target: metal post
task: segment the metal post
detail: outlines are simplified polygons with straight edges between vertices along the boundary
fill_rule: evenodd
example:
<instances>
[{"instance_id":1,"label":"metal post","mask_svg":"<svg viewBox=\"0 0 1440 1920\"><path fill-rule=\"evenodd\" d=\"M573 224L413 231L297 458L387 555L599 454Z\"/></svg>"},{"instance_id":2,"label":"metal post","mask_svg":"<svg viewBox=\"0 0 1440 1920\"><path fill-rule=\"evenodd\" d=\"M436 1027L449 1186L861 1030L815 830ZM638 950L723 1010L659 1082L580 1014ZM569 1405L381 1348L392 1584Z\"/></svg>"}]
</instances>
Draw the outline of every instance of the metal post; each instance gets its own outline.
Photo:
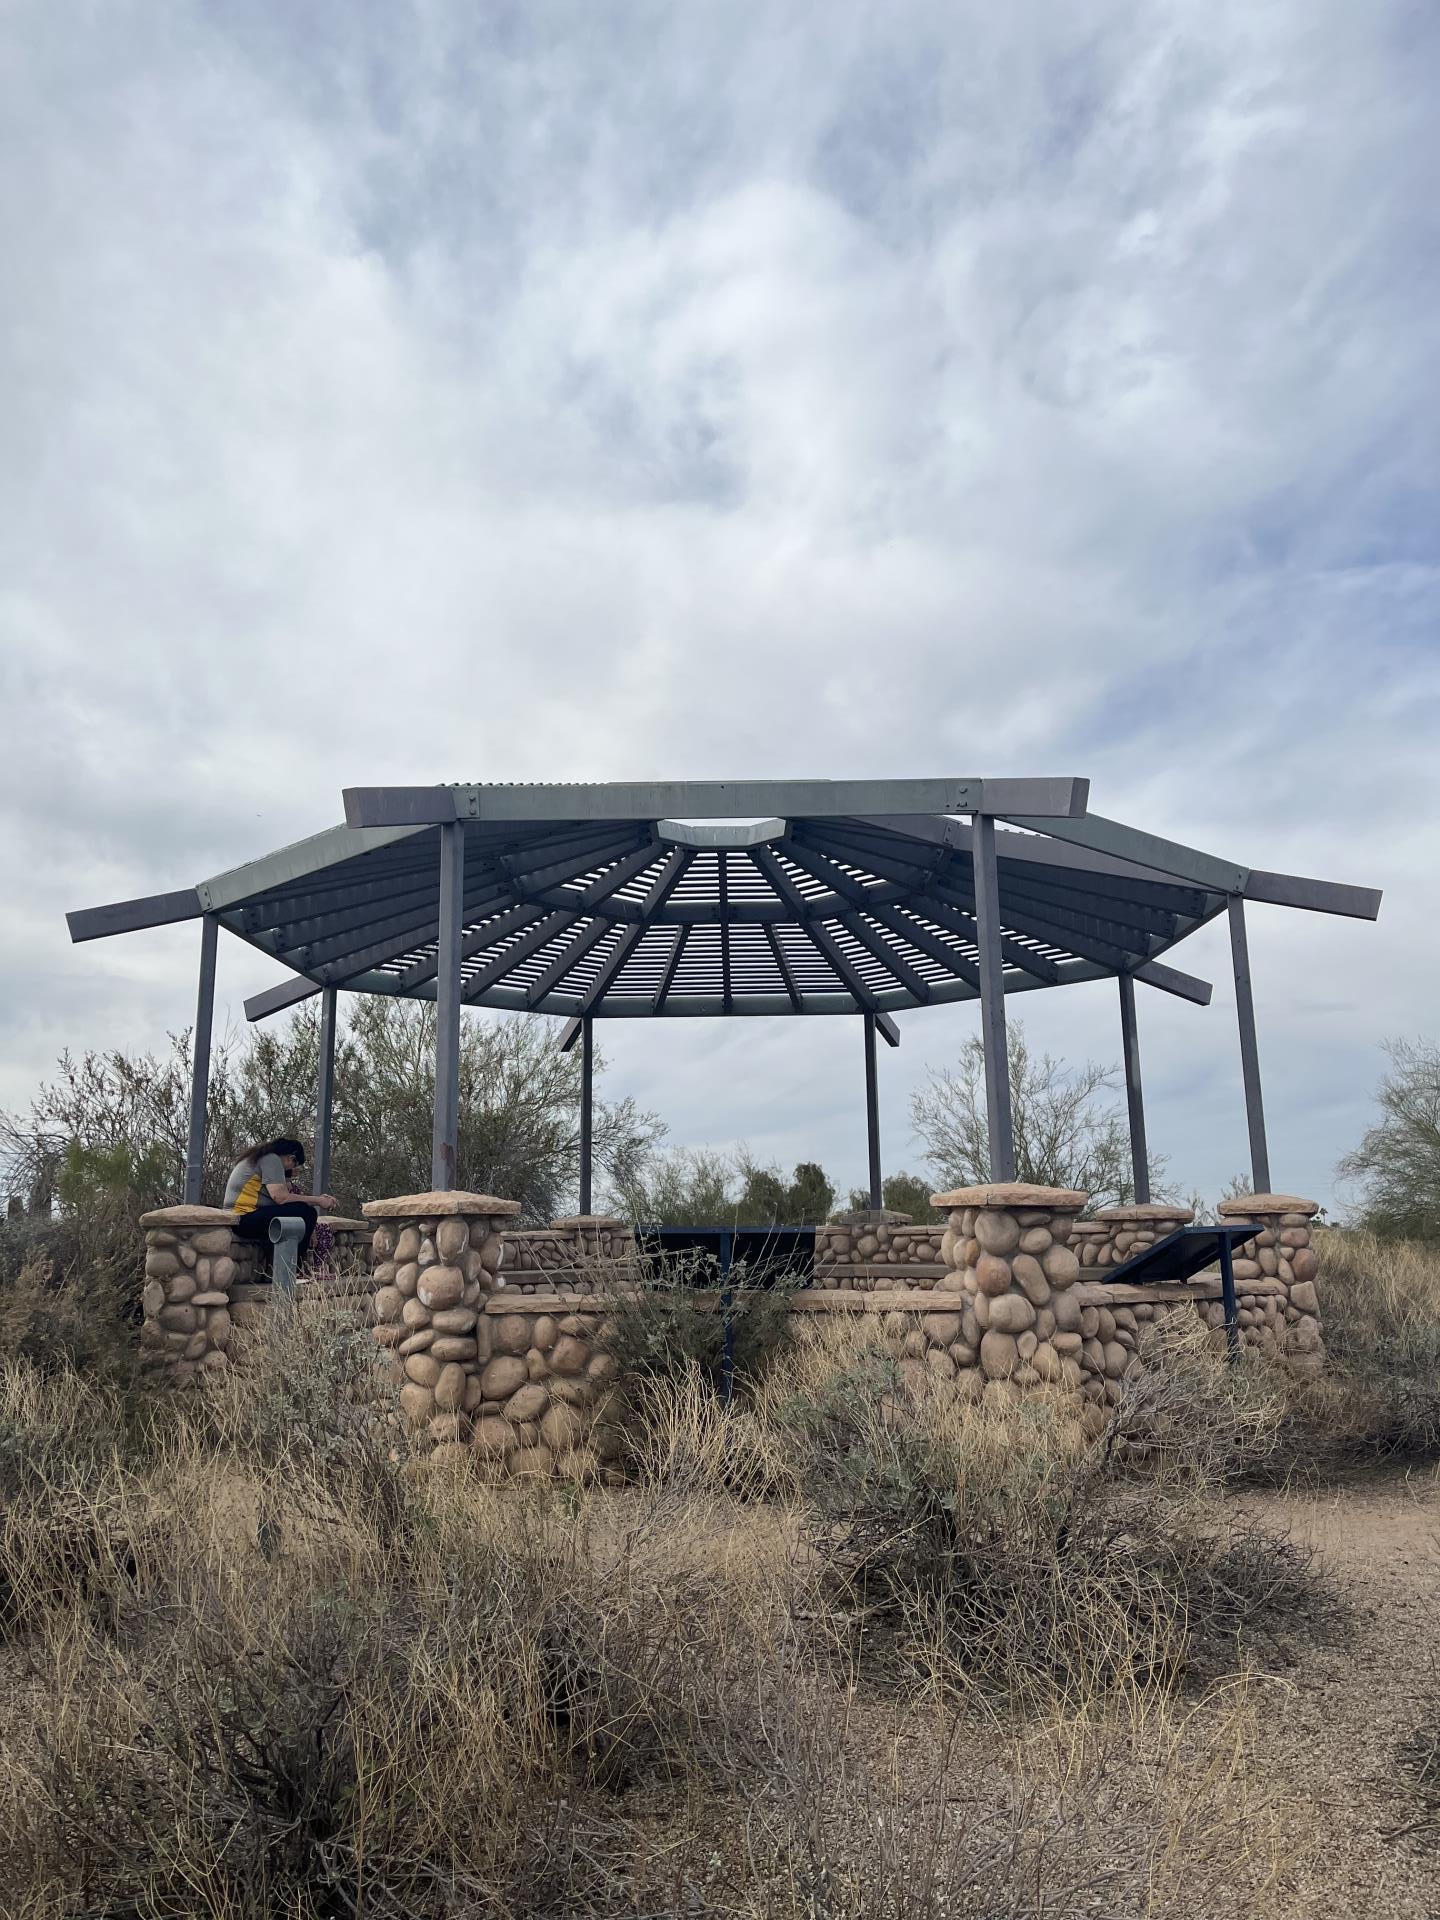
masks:
<instances>
[{"instance_id":1,"label":"metal post","mask_svg":"<svg viewBox=\"0 0 1440 1920\"><path fill-rule=\"evenodd\" d=\"M332 1127L337 1004L337 988L325 987L321 997L314 1150L313 1190L322 1194L329 1191L332 1151Z\"/></svg>"},{"instance_id":2,"label":"metal post","mask_svg":"<svg viewBox=\"0 0 1440 1920\"><path fill-rule=\"evenodd\" d=\"M296 1289L299 1246L305 1230L304 1221L294 1218L277 1218L271 1220L268 1231L269 1239L273 1249L271 1274L272 1286L276 1294L283 1297L293 1297Z\"/></svg>"},{"instance_id":3,"label":"metal post","mask_svg":"<svg viewBox=\"0 0 1440 1920\"><path fill-rule=\"evenodd\" d=\"M206 1118L213 1023L214 993L219 922L213 915L203 917L196 1017L193 1044L191 1103L183 1197L185 1204L198 1205L202 1198L203 1166L206 1135Z\"/></svg>"},{"instance_id":4,"label":"metal post","mask_svg":"<svg viewBox=\"0 0 1440 1920\"><path fill-rule=\"evenodd\" d=\"M1238 1364L1241 1349L1237 1301L1233 1269L1233 1254L1229 1234L1222 1231L1220 1238L1219 1261L1221 1271L1223 1308L1228 1358L1232 1364Z\"/></svg>"},{"instance_id":5,"label":"metal post","mask_svg":"<svg viewBox=\"0 0 1440 1920\"><path fill-rule=\"evenodd\" d=\"M582 1216L592 1212L593 1080L593 1020L586 1016L581 1023L581 1051L582 1057L580 1135L580 1193L579 1210Z\"/></svg>"},{"instance_id":6,"label":"metal post","mask_svg":"<svg viewBox=\"0 0 1440 1920\"><path fill-rule=\"evenodd\" d=\"M464 907L464 824L458 821L440 826L440 894L439 901L435 1097L432 1142L432 1189L451 1192L456 1184L458 1137L460 1032L461 1028L461 941Z\"/></svg>"},{"instance_id":7,"label":"metal post","mask_svg":"<svg viewBox=\"0 0 1440 1920\"><path fill-rule=\"evenodd\" d=\"M864 1016L864 1047L870 1198L871 1210L880 1210L883 1204L883 1193L880 1150L876 1040L876 1022L873 1014L867 1012Z\"/></svg>"},{"instance_id":8,"label":"metal post","mask_svg":"<svg viewBox=\"0 0 1440 1920\"><path fill-rule=\"evenodd\" d=\"M722 1231L720 1238L720 1263L722 1326L722 1352L721 1393L722 1405L728 1409L732 1404L734 1380L734 1344L733 1297L730 1280L733 1249L733 1237L730 1231Z\"/></svg>"},{"instance_id":9,"label":"metal post","mask_svg":"<svg viewBox=\"0 0 1440 1920\"><path fill-rule=\"evenodd\" d=\"M1118 977L1122 1031L1122 1041L1135 1203L1145 1205L1150 1201L1148 1158L1139 1051L1134 981L1131 976L1122 973Z\"/></svg>"},{"instance_id":10,"label":"metal post","mask_svg":"<svg viewBox=\"0 0 1440 1920\"><path fill-rule=\"evenodd\" d=\"M993 1181L1013 1181L1015 1166L1007 1036L1000 910L994 820L990 815L972 814L974 887L979 953L981 1025L985 1072L990 1175Z\"/></svg>"},{"instance_id":11,"label":"metal post","mask_svg":"<svg viewBox=\"0 0 1440 1920\"><path fill-rule=\"evenodd\" d=\"M1243 897L1231 894L1228 905L1242 1069L1250 1147L1253 1190L1258 1194L1272 1191L1259 1065L1254 1005L1249 962Z\"/></svg>"}]
</instances>

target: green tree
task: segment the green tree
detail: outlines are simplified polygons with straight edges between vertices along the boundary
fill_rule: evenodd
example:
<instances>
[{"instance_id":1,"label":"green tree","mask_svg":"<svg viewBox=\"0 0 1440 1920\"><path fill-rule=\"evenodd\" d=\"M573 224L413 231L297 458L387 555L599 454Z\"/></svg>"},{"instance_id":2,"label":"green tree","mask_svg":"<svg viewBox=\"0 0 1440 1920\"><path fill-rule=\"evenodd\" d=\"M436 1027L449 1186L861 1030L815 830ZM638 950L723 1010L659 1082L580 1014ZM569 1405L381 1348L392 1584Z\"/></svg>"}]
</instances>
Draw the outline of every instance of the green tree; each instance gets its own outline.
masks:
<instances>
[{"instance_id":1,"label":"green tree","mask_svg":"<svg viewBox=\"0 0 1440 1920\"><path fill-rule=\"evenodd\" d=\"M1129 1203L1135 1196L1127 1127L1120 1105L1107 1097L1120 1086L1118 1069L1089 1061L1077 1068L1030 1050L1018 1020L1008 1026L1008 1060L1017 1180L1087 1191L1096 1207ZM925 1157L941 1188L985 1183L990 1178L983 1044L977 1035L965 1044L957 1068L930 1071L928 1085L912 1095L912 1123L926 1150ZM1165 1161L1150 1157L1151 1193L1160 1193Z\"/></svg>"},{"instance_id":2,"label":"green tree","mask_svg":"<svg viewBox=\"0 0 1440 1920\"><path fill-rule=\"evenodd\" d=\"M85 1177L127 1166L135 1211L175 1200L182 1188L189 1120L190 1035L181 1033L163 1053L99 1052L62 1056L55 1079L41 1087L26 1121L0 1120L0 1154L10 1191L56 1193L63 1175L73 1198ZM578 1185L580 1060L558 1052L556 1024L534 1015L471 1016L462 1025L458 1185L520 1200L526 1219L547 1219L572 1206ZM424 1003L357 995L337 1037L330 1185L347 1209L384 1195L429 1187L434 1076L434 1007ZM319 1013L312 1006L275 1026L219 1039L212 1052L203 1193L216 1204L233 1161L256 1139L285 1132L313 1139ZM630 1100L595 1104L594 1155L601 1180L619 1186L657 1144L664 1128Z\"/></svg>"},{"instance_id":3,"label":"green tree","mask_svg":"<svg viewBox=\"0 0 1440 1920\"><path fill-rule=\"evenodd\" d=\"M1375 1094L1381 1116L1365 1133L1358 1147L1341 1161L1337 1171L1342 1178L1359 1182L1363 1191L1363 1223L1382 1237L1440 1241L1440 1045L1426 1040L1392 1039L1384 1044L1390 1065Z\"/></svg>"},{"instance_id":4,"label":"green tree","mask_svg":"<svg viewBox=\"0 0 1440 1920\"><path fill-rule=\"evenodd\" d=\"M927 1224L938 1218L929 1198L935 1189L933 1181L902 1171L885 1177L882 1184L882 1204L886 1210L907 1213L916 1223ZM870 1209L869 1189L853 1189L848 1197L851 1211L864 1211Z\"/></svg>"},{"instance_id":5,"label":"green tree","mask_svg":"<svg viewBox=\"0 0 1440 1920\"><path fill-rule=\"evenodd\" d=\"M679 1226L733 1224L737 1202L734 1163L727 1155L703 1148L655 1152L637 1157L617 1182L619 1209L633 1223Z\"/></svg>"},{"instance_id":6,"label":"green tree","mask_svg":"<svg viewBox=\"0 0 1440 1920\"><path fill-rule=\"evenodd\" d=\"M799 1162L788 1182L778 1167L755 1163L743 1149L733 1156L706 1148L652 1154L642 1161L623 1193L623 1210L632 1221L663 1225L803 1225L823 1222L833 1205L834 1189L817 1162Z\"/></svg>"}]
</instances>

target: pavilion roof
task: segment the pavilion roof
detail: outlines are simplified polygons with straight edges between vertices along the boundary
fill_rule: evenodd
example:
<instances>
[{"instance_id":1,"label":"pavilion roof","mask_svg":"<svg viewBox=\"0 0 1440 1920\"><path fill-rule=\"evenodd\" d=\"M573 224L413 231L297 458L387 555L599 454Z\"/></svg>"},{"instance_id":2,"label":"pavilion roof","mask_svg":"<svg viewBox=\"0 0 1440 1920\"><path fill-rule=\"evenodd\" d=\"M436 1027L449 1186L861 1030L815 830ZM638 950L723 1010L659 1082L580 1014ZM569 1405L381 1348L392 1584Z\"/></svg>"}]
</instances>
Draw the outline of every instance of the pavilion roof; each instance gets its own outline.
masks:
<instances>
[{"instance_id":1,"label":"pavilion roof","mask_svg":"<svg viewBox=\"0 0 1440 1920\"><path fill-rule=\"evenodd\" d=\"M871 1012L877 1015L980 994L972 824L959 816L981 811L1009 822L995 832L1004 982L1007 993L1124 974L1203 1003L1211 989L1161 959L1236 896L1373 918L1381 896L1370 890L1259 872L1087 812L1088 782L1068 779L938 780L455 786L350 790L343 824L175 893L69 915L75 940L204 915L287 966L296 977L246 1003L254 1019L324 988L434 998L438 968L441 828L463 825L462 990L466 1004L584 1017Z\"/></svg>"}]
</instances>

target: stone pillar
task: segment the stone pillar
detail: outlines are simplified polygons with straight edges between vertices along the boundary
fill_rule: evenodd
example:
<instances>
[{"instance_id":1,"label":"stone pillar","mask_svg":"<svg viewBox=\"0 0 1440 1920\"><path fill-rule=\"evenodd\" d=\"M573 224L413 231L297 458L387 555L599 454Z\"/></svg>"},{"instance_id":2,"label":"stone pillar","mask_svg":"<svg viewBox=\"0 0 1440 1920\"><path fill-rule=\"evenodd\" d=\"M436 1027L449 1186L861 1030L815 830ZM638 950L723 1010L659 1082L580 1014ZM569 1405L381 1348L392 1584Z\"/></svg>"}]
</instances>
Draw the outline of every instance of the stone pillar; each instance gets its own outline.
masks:
<instances>
[{"instance_id":1,"label":"stone pillar","mask_svg":"<svg viewBox=\"0 0 1440 1920\"><path fill-rule=\"evenodd\" d=\"M235 1215L227 1210L185 1204L149 1212L139 1222L147 1237L141 1342L145 1365L173 1385L218 1379L226 1373L233 1326L230 1308L233 1289L254 1281L261 1249L234 1237Z\"/></svg>"},{"instance_id":2,"label":"stone pillar","mask_svg":"<svg viewBox=\"0 0 1440 1920\"><path fill-rule=\"evenodd\" d=\"M503 1286L504 1225L521 1211L518 1202L451 1190L367 1202L362 1212L373 1224L375 1342L387 1352L387 1370L398 1385L400 1406L408 1422L442 1443L463 1441L482 1399L481 1375L491 1356L490 1330L482 1309L489 1295Z\"/></svg>"},{"instance_id":3,"label":"stone pillar","mask_svg":"<svg viewBox=\"0 0 1440 1920\"><path fill-rule=\"evenodd\" d=\"M1083 1344L1080 1309L1072 1291L1079 1276L1079 1262L1067 1244L1074 1219L1089 1197L1083 1192L1011 1182L965 1188L932 1196L932 1204L949 1212L943 1247L947 1270L940 1289L961 1300L961 1349L977 1348L987 1398L1009 1399L1017 1389L1051 1384L1079 1393L1083 1380L1079 1357Z\"/></svg>"},{"instance_id":4,"label":"stone pillar","mask_svg":"<svg viewBox=\"0 0 1440 1920\"><path fill-rule=\"evenodd\" d=\"M1103 1267L1118 1266L1145 1251L1172 1232L1193 1220L1193 1209L1183 1206L1154 1203L1122 1206L1098 1210L1094 1223L1105 1229L1104 1236L1087 1246L1082 1264Z\"/></svg>"},{"instance_id":5,"label":"stone pillar","mask_svg":"<svg viewBox=\"0 0 1440 1920\"><path fill-rule=\"evenodd\" d=\"M1255 1238L1237 1247L1234 1268L1237 1293L1243 1296L1249 1283L1265 1278L1278 1282L1285 1290L1283 1316L1285 1324L1281 1355L1289 1371L1301 1377L1312 1377L1322 1370L1325 1357L1315 1282L1319 1263L1312 1241L1312 1222L1319 1209L1318 1202L1291 1195L1262 1194L1239 1197L1222 1203L1217 1210L1223 1222L1256 1221L1262 1228Z\"/></svg>"}]
</instances>

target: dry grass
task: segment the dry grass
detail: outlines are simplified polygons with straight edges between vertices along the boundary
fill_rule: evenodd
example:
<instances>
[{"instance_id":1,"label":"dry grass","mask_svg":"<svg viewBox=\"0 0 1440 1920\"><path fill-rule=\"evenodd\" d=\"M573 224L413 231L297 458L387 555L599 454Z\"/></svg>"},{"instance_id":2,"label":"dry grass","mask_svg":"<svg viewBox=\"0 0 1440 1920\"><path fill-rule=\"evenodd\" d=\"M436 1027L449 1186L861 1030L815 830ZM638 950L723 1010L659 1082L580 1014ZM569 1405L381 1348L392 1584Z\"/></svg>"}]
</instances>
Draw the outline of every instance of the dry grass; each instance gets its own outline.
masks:
<instances>
[{"instance_id":1,"label":"dry grass","mask_svg":"<svg viewBox=\"0 0 1440 1920\"><path fill-rule=\"evenodd\" d=\"M1440 1457L1440 1249L1414 1243L1382 1241L1368 1232L1330 1229L1319 1234L1321 1316L1328 1354L1326 1371L1314 1381L1293 1384L1285 1399L1285 1419L1273 1463L1284 1472L1311 1479L1383 1460L1426 1461Z\"/></svg>"},{"instance_id":2,"label":"dry grass","mask_svg":"<svg viewBox=\"0 0 1440 1920\"><path fill-rule=\"evenodd\" d=\"M1159 1353L1092 1444L1060 1401L969 1409L941 1382L906 1391L861 1315L809 1324L727 1412L694 1366L648 1390L627 1489L493 1485L413 1456L371 1397L366 1347L335 1324L276 1311L246 1373L211 1397L146 1401L121 1380L0 1361L0 1837L9 1911L22 1916L310 1916L776 1915L788 1920L936 1920L949 1915L1291 1913L1286 1863L1314 1837L1260 1760L1262 1731L1287 1698L1276 1642L1343 1625L1323 1577L1281 1537L1245 1522L1222 1490L1285 1446L1295 1416L1257 1372L1220 1366L1199 1337ZM1400 1327L1418 1293L1409 1282L1383 1310ZM1420 1793L1431 1762L1417 1745L1412 1770Z\"/></svg>"}]
</instances>

